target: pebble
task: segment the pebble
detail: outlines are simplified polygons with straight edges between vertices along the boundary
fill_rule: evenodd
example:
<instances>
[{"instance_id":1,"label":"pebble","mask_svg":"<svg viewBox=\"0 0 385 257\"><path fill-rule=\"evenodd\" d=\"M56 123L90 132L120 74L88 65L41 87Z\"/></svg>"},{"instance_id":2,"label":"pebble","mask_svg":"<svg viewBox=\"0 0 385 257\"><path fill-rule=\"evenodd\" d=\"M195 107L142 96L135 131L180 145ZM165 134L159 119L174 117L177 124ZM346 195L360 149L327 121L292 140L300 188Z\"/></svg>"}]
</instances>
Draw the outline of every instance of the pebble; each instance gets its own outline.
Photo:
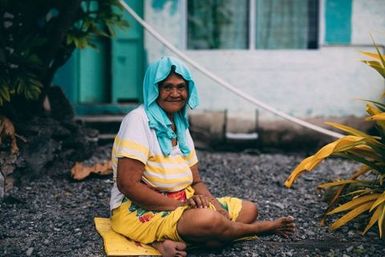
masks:
<instances>
[{"instance_id":1,"label":"pebble","mask_svg":"<svg viewBox=\"0 0 385 257\"><path fill-rule=\"evenodd\" d=\"M357 233L351 230L348 232L348 236L350 237L354 237L356 234Z\"/></svg>"},{"instance_id":2,"label":"pebble","mask_svg":"<svg viewBox=\"0 0 385 257\"><path fill-rule=\"evenodd\" d=\"M34 249L35 248L31 247L27 249L29 250L26 251L26 255L29 256L31 256L34 250Z\"/></svg>"},{"instance_id":3,"label":"pebble","mask_svg":"<svg viewBox=\"0 0 385 257\"><path fill-rule=\"evenodd\" d=\"M285 210L285 206L281 203L276 202L272 202L273 205L283 210L284 208Z\"/></svg>"},{"instance_id":4,"label":"pebble","mask_svg":"<svg viewBox=\"0 0 385 257\"><path fill-rule=\"evenodd\" d=\"M307 231L306 234L310 236L310 237L316 235L315 232L311 231Z\"/></svg>"}]
</instances>

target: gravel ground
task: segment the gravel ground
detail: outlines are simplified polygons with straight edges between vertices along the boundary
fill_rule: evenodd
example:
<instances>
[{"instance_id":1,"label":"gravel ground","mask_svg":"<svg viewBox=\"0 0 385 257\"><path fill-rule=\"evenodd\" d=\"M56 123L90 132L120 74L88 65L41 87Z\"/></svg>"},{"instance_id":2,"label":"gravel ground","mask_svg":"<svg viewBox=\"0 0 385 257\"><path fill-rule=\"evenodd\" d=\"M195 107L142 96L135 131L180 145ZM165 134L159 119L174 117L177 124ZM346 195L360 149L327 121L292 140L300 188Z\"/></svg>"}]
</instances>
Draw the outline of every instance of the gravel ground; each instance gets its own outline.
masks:
<instances>
[{"instance_id":1,"label":"gravel ground","mask_svg":"<svg viewBox=\"0 0 385 257\"><path fill-rule=\"evenodd\" d=\"M298 154L265 154L253 155L245 153L216 153L199 151L201 174L214 195L221 196L230 195L251 200L258 204L261 219L270 219L285 215L295 216L298 228L294 237L290 239L283 239L277 236L265 236L253 241L240 242L217 251L199 250L192 251L189 256L341 256L384 256L384 240L379 240L376 229L371 229L365 237L359 235L365 225L361 220L333 232L325 226L320 226L319 222L322 212L326 207L320 192L316 190L317 184L343 175L356 166L353 163L338 159L327 160L314 172L301 177L290 190L283 187L283 183L293 167L305 156ZM35 179L22 181L10 191L8 195L0 204L0 256L105 256L101 239L94 228L93 221L94 216L108 217L109 190L112 184L112 176L99 177L94 175L81 182L71 180L68 169L63 169L52 174ZM107 154L108 149L101 152L97 158L101 158Z\"/></svg>"}]
</instances>

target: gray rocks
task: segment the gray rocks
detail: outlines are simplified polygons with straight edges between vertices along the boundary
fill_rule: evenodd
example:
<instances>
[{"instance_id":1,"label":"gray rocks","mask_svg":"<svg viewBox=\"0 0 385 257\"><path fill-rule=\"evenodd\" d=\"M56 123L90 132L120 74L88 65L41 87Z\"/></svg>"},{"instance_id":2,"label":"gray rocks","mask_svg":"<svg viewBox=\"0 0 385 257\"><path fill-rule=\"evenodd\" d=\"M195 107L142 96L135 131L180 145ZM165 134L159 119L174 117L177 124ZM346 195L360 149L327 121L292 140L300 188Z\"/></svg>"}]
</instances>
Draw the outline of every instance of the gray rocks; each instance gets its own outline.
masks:
<instances>
[{"instance_id":1,"label":"gray rocks","mask_svg":"<svg viewBox=\"0 0 385 257\"><path fill-rule=\"evenodd\" d=\"M298 228L294 237L290 239L283 239L277 236L261 236L257 240L240 242L220 250L194 250L188 256L332 256L365 256L378 257L383 256L383 241L379 240L376 229L371 229L368 236L359 235L365 226L361 222L348 224L346 228L331 232L327 226L320 226L320 218L327 205L323 202L322 195L316 188L319 183L338 177L342 177L355 167L353 163L337 159L332 159L325 162L315 171L300 177L291 190L284 188L282 184L296 164L303 159L304 155L293 155L271 154L251 155L239 153L221 153L199 152L201 175L213 193L218 196L230 195L251 200L257 204L260 212L260 219L271 219L286 215L295 216ZM112 185L112 176L102 177L92 176L81 182L75 182L70 179L68 166L64 163L62 169L48 175L39 177L33 180L23 180L13 188L0 204L0 256L39 256L44 257L59 256L105 256L102 241L94 227L93 220L94 216L109 217L109 192ZM111 149L101 149L90 161L107 158ZM336 217L332 217L327 220L329 224Z\"/></svg>"}]
</instances>

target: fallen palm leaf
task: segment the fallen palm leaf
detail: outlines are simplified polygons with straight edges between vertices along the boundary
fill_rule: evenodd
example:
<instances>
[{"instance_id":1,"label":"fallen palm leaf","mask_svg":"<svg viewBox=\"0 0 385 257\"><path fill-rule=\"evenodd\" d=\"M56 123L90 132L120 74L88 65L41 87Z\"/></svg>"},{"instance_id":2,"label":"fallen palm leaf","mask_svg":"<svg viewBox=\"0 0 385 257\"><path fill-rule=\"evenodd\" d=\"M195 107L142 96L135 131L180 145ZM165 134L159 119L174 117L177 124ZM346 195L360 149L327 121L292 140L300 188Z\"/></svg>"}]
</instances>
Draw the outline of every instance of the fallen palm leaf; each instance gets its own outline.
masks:
<instances>
[{"instance_id":1,"label":"fallen palm leaf","mask_svg":"<svg viewBox=\"0 0 385 257\"><path fill-rule=\"evenodd\" d=\"M82 180L87 177L92 173L98 174L101 175L108 175L112 173L112 163L109 159L109 161L103 161L105 162L94 164L96 165L89 166L79 162L76 162L74 166L72 167L71 171L71 175L73 179L78 180Z\"/></svg>"}]
</instances>

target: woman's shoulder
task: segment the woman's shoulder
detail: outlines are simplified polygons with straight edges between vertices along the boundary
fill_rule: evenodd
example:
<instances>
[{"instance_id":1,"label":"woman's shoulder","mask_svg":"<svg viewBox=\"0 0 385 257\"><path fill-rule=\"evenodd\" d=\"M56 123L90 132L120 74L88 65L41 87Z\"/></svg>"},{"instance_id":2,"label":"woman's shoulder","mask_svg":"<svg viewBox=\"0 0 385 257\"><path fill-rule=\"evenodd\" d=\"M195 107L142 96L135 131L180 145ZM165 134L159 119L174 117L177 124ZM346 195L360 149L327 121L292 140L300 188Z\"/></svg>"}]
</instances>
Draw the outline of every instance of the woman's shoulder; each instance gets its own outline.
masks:
<instances>
[{"instance_id":1,"label":"woman's shoulder","mask_svg":"<svg viewBox=\"0 0 385 257\"><path fill-rule=\"evenodd\" d=\"M126 115L123 120L124 124L126 122L147 122L148 120L147 116L145 112L144 107L143 105L140 105L128 113Z\"/></svg>"}]
</instances>

